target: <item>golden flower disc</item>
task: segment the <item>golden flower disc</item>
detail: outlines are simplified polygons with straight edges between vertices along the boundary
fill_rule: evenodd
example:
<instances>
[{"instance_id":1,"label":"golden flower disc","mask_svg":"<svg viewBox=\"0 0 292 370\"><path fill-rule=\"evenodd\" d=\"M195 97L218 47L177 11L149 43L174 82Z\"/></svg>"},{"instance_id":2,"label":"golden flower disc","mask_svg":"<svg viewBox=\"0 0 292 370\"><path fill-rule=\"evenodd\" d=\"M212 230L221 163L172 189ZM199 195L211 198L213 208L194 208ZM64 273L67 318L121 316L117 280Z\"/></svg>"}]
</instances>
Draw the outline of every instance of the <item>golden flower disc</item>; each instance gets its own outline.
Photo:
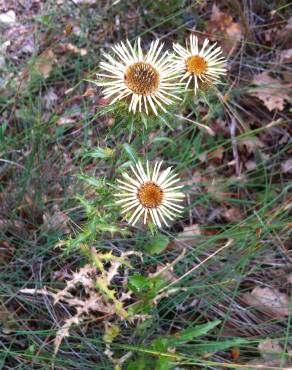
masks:
<instances>
[{"instance_id":1,"label":"golden flower disc","mask_svg":"<svg viewBox=\"0 0 292 370\"><path fill-rule=\"evenodd\" d=\"M128 88L136 94L141 95L148 95L154 93L158 89L159 83L159 73L151 64L144 62L136 62L128 67L124 75L124 81Z\"/></svg>"},{"instance_id":2,"label":"golden flower disc","mask_svg":"<svg viewBox=\"0 0 292 370\"><path fill-rule=\"evenodd\" d=\"M161 188L156 184L152 182L149 182L142 185L138 192L138 196L139 200L143 207L148 208L155 208L162 204L163 198L163 192Z\"/></svg>"},{"instance_id":3,"label":"golden flower disc","mask_svg":"<svg viewBox=\"0 0 292 370\"><path fill-rule=\"evenodd\" d=\"M206 72L208 67L208 65L205 59L202 57L198 55L194 55L187 58L186 63L187 70L189 73L193 73L197 75L200 75Z\"/></svg>"}]
</instances>

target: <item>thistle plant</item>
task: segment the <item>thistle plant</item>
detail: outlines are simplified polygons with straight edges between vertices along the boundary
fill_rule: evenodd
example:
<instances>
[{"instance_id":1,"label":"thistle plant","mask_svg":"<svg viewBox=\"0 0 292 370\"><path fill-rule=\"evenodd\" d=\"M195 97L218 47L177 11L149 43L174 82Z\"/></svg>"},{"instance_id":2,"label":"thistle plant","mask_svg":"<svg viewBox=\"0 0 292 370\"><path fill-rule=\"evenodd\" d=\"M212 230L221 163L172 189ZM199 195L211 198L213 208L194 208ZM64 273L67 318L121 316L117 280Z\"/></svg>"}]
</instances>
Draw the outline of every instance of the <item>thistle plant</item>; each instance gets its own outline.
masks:
<instances>
[{"instance_id":1,"label":"thistle plant","mask_svg":"<svg viewBox=\"0 0 292 370\"><path fill-rule=\"evenodd\" d=\"M142 50L140 37L133 46L127 39L126 44L122 42L112 47L115 56L106 53L100 67L102 71L98 73L98 85L104 87L103 92L105 98L110 98L110 105L122 100L127 102L129 114L139 112L142 116L143 112L157 116L159 109L166 113L166 106L176 103L178 104L181 99L179 95L183 88L187 90L192 80L194 81L194 93L197 93L200 80L201 85L218 81L219 77L226 73L226 69L221 66L226 60L221 56L222 52L220 47L215 48L216 43L208 47L209 42L206 38L200 51L197 36L191 35L189 41L190 45L185 48L177 43L173 45L174 54L168 50L162 52L163 44L157 40L152 42L149 49L146 53ZM171 166L160 174L159 172L162 162L155 164L153 171L150 171L148 160L145 171L140 161L131 167L134 177L130 177L127 173L123 173L124 180L118 179L118 188L121 192L114 194L121 199L116 202L123 206L122 214L132 213L128 223L135 225L141 217L144 225L150 220L160 228L164 225L169 226L168 220L173 221L177 214L182 213L184 207L176 203L183 201L184 194L178 190L183 186L173 186L178 180L174 174L170 176Z\"/></svg>"},{"instance_id":2,"label":"thistle plant","mask_svg":"<svg viewBox=\"0 0 292 370\"><path fill-rule=\"evenodd\" d=\"M128 40L126 45L122 42L112 47L115 54L115 58L108 54L103 55L106 60L100 63L100 68L107 73L99 73L98 77L106 78L106 81L99 81L98 85L106 87L103 91L105 98L114 97L109 104L112 104L117 101L126 99L129 103L129 112L144 111L148 114L150 106L156 116L159 108L166 113L165 106L169 105L180 99L176 94L177 86L176 84L177 74L176 68L168 51L161 54L163 46L158 40L152 42L150 46L149 50L146 54L142 51L140 37L137 42L133 47Z\"/></svg>"},{"instance_id":3,"label":"thistle plant","mask_svg":"<svg viewBox=\"0 0 292 370\"><path fill-rule=\"evenodd\" d=\"M194 92L197 93L199 86L199 81L203 84L218 81L221 75L226 74L226 69L221 66L225 63L225 58L221 56L222 52L220 45L215 49L216 43L208 47L209 43L209 39L205 39L201 50L199 49L198 42L198 38L190 34L189 43L187 41L186 48L177 43L172 45L175 52L174 60L176 61L177 71L179 71L181 75L181 81L186 80L185 89L188 88L192 80L194 81Z\"/></svg>"},{"instance_id":4,"label":"thistle plant","mask_svg":"<svg viewBox=\"0 0 292 370\"><path fill-rule=\"evenodd\" d=\"M161 219L166 226L169 226L166 218L172 221L176 216L182 212L183 206L176 203L183 202L184 194L178 190L184 187L181 185L173 186L180 180L177 175L172 173L172 167L168 167L166 170L159 172L163 162L156 162L153 169L150 168L148 160L146 166L146 172L140 162L136 163L136 168L130 166L134 176L130 177L127 173L122 173L125 181L118 179L118 189L122 191L114 195L120 198L117 203L122 204L123 209L122 214L126 213L134 209L132 215L129 220L130 224L135 225L141 216L145 225L150 215L152 222L160 228L162 228Z\"/></svg>"},{"instance_id":5,"label":"thistle plant","mask_svg":"<svg viewBox=\"0 0 292 370\"><path fill-rule=\"evenodd\" d=\"M112 161L112 176L117 177L115 185L109 184L115 189L113 202L109 194L99 193L100 202L96 202L96 206L83 202L88 213L89 227L76 238L80 250L89 261L87 265L72 275L72 279L67 282L65 288L56 294L50 293L55 302L63 301L76 309L76 315L67 320L58 332L55 342L55 352L56 354L64 337L68 335L72 325L84 321L96 310L116 320L105 320L106 331L104 338L106 345L105 355L118 366L128 359L128 354L118 359L114 358L110 345L120 331L120 322L125 321L133 321L137 313L148 316L151 312L151 307L161 300L181 288L174 288L166 293L167 287L165 279L159 273L152 277L136 276L128 276L126 271L132 267L129 263L128 256L138 254L134 251L121 252L117 257L113 252L101 253L84 243L89 240L93 242L99 229L98 225L102 218L112 225L102 229L102 235L109 231L122 233L116 225L117 221L109 215L95 209L103 206L102 198L114 212L113 203L122 208L121 214L133 227L139 222L151 228L151 224L155 225L155 230L170 226L183 213L185 196L179 175L173 171L172 165L164 168L163 160L155 161L153 166L146 157L144 166L136 157L131 164L125 163L124 168L130 167L132 174L122 169L122 177L116 176L117 158L110 156ZM163 50L164 46L159 40L153 41L147 51L142 50L140 38L132 45L128 40L112 46L113 55L107 53L103 55L103 60L100 64L97 85L102 87L102 94L113 107L115 103L124 102L129 110L125 119L130 118L134 124L142 121L145 114L156 119L168 111L171 105L175 108L179 107L183 91L188 89L193 79L195 88L191 91L196 95L200 82L215 82L227 71L220 65L226 61L220 55L222 50L214 44L207 49L209 42L206 38L200 51L197 37L190 35L190 46L185 48L177 44L173 44L173 51ZM77 282L85 284L86 297L82 305L73 295ZM125 273L124 284L120 290L114 287L113 281L123 268ZM114 108L110 113L115 114ZM132 303L127 306L129 299ZM67 245L73 244L69 240ZM138 134L137 141L141 140ZM177 258L175 264L181 259ZM104 179L104 185L108 180Z\"/></svg>"}]
</instances>

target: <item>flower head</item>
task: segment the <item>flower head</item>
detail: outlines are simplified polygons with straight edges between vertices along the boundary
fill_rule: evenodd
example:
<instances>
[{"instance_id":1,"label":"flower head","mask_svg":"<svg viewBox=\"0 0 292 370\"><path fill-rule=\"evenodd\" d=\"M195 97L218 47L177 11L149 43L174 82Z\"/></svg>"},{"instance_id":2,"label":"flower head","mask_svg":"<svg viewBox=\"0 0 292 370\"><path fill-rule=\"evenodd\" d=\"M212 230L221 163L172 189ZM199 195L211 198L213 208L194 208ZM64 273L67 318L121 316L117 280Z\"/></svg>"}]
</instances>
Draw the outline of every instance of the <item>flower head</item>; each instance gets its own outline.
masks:
<instances>
[{"instance_id":1,"label":"flower head","mask_svg":"<svg viewBox=\"0 0 292 370\"><path fill-rule=\"evenodd\" d=\"M180 99L175 93L177 89L177 83L175 83L177 76L176 68L173 63L171 55L167 51L161 54L163 46L158 40L152 42L149 51L145 56L142 50L140 37L133 48L131 44L128 40L126 45L122 42L112 47L115 54L116 59L108 54L104 55L106 61L101 62L99 67L107 73L99 73L98 76L107 80L103 82L99 81L98 86L106 86L103 91L105 98L113 97L111 104L119 100L128 99L129 103L129 111L135 112L144 110L148 115L150 106L155 115L158 115L157 106L166 112L165 105L169 105L173 103L173 99Z\"/></svg>"},{"instance_id":2,"label":"flower head","mask_svg":"<svg viewBox=\"0 0 292 370\"><path fill-rule=\"evenodd\" d=\"M134 176L130 177L127 173L123 173L124 180L118 179L118 187L121 192L114 195L120 198L117 202L123 206L122 214L132 210L133 212L129 220L130 224L135 225L139 218L143 218L144 225L150 216L152 220L158 227L162 227L161 221L168 227L166 219L173 220L176 215L182 212L183 207L176 203L183 201L184 194L178 190L184 186L174 186L179 180L176 174L172 174L172 166L163 171L159 171L163 162L156 162L153 169L150 169L148 160L146 166L146 172L140 162L136 163L135 168L130 166Z\"/></svg>"},{"instance_id":3,"label":"flower head","mask_svg":"<svg viewBox=\"0 0 292 370\"><path fill-rule=\"evenodd\" d=\"M226 69L221 67L223 63L225 63L224 57L220 56L222 53L221 47L214 48L216 43L208 47L209 40L205 39L201 50L199 50L197 36L190 35L190 43L185 48L177 43L173 44L173 48L176 53L175 57L174 57L177 63L177 68L182 76L181 81L187 79L185 89L187 89L192 79L194 80L194 86L195 94L199 86L199 82L204 83L218 80L220 76L226 74Z\"/></svg>"}]
</instances>

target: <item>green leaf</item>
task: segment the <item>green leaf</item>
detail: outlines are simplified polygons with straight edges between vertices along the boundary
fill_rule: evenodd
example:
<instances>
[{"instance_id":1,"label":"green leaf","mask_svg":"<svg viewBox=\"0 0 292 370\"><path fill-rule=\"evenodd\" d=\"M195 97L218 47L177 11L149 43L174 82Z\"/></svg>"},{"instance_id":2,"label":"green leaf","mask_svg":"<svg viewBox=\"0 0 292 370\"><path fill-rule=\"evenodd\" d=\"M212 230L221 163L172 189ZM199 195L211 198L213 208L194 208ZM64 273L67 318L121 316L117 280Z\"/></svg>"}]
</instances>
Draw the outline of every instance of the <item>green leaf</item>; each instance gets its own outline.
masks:
<instances>
[{"instance_id":1,"label":"green leaf","mask_svg":"<svg viewBox=\"0 0 292 370\"><path fill-rule=\"evenodd\" d=\"M90 151L86 152L84 156L87 157L102 159L104 159L104 160L112 158L115 152L113 149L109 148L103 148L99 147Z\"/></svg>"},{"instance_id":2,"label":"green leaf","mask_svg":"<svg viewBox=\"0 0 292 370\"><path fill-rule=\"evenodd\" d=\"M148 287L149 287L149 278L145 277L141 275L132 275L134 276L129 276L129 282L131 289L132 287L134 291L138 291L138 292Z\"/></svg>"},{"instance_id":3,"label":"green leaf","mask_svg":"<svg viewBox=\"0 0 292 370\"><path fill-rule=\"evenodd\" d=\"M172 145L173 146L175 146L175 142L174 140L167 137L155 137L153 141L153 143L168 143Z\"/></svg>"},{"instance_id":4,"label":"green leaf","mask_svg":"<svg viewBox=\"0 0 292 370\"><path fill-rule=\"evenodd\" d=\"M88 184L97 188L100 188L104 186L104 184L103 180L98 179L92 176L79 174L77 177L78 179L84 181Z\"/></svg>"},{"instance_id":5,"label":"green leaf","mask_svg":"<svg viewBox=\"0 0 292 370\"><path fill-rule=\"evenodd\" d=\"M155 367L154 366L156 361L152 359L149 357L144 356L140 356L135 360L131 360L133 361L129 362L126 369L129 370L138 370L136 369L142 370L155 369Z\"/></svg>"},{"instance_id":6,"label":"green leaf","mask_svg":"<svg viewBox=\"0 0 292 370\"><path fill-rule=\"evenodd\" d=\"M119 327L117 325L114 325L110 326L106 326L105 333L103 337L104 341L108 343L112 343L115 338L119 335L120 331Z\"/></svg>"},{"instance_id":7,"label":"green leaf","mask_svg":"<svg viewBox=\"0 0 292 370\"><path fill-rule=\"evenodd\" d=\"M188 328L184 330L179 333L177 333L175 338L171 338L169 341L169 345L174 346L188 342L194 339L195 338L205 335L215 327L220 324L221 320L216 320L211 322L193 327L192 328Z\"/></svg>"},{"instance_id":8,"label":"green leaf","mask_svg":"<svg viewBox=\"0 0 292 370\"><path fill-rule=\"evenodd\" d=\"M152 316L151 318L144 320L137 324L136 329L138 334L141 335L145 335L146 331L150 329L154 322L154 320Z\"/></svg>"},{"instance_id":9,"label":"green leaf","mask_svg":"<svg viewBox=\"0 0 292 370\"><path fill-rule=\"evenodd\" d=\"M158 370L169 370L173 369L175 365L170 362L168 358L162 357L161 357L157 359L157 361L155 365L155 369Z\"/></svg>"},{"instance_id":10,"label":"green leaf","mask_svg":"<svg viewBox=\"0 0 292 370\"><path fill-rule=\"evenodd\" d=\"M160 234L159 234L150 240L150 242L146 245L145 249L149 254L154 255L152 254L157 254L161 252L166 248L169 243L169 238L164 235Z\"/></svg>"},{"instance_id":11,"label":"green leaf","mask_svg":"<svg viewBox=\"0 0 292 370\"><path fill-rule=\"evenodd\" d=\"M231 347L234 347L249 343L248 339L236 338L234 339L215 342L207 342L203 344L196 344L193 349L196 354L209 353L209 352L214 353L220 351L225 350Z\"/></svg>"},{"instance_id":12,"label":"green leaf","mask_svg":"<svg viewBox=\"0 0 292 370\"><path fill-rule=\"evenodd\" d=\"M129 157L133 162L137 162L138 158L138 156L136 150L130 145L126 143L124 144L123 145L124 149Z\"/></svg>"},{"instance_id":13,"label":"green leaf","mask_svg":"<svg viewBox=\"0 0 292 370\"><path fill-rule=\"evenodd\" d=\"M132 275L134 276L129 276L129 286L135 293L139 293L141 298L142 298L146 301L152 300L160 289L165 286L165 282L163 278L160 276L151 277L147 277L140 275Z\"/></svg>"},{"instance_id":14,"label":"green leaf","mask_svg":"<svg viewBox=\"0 0 292 370\"><path fill-rule=\"evenodd\" d=\"M156 339L152 342L151 347L156 351L161 352L165 352L169 346L169 340L167 338L161 337Z\"/></svg>"},{"instance_id":15,"label":"green leaf","mask_svg":"<svg viewBox=\"0 0 292 370\"><path fill-rule=\"evenodd\" d=\"M161 351L165 351L169 347L175 347L181 345L190 341L198 337L202 336L206 334L215 327L222 321L216 319L215 321L189 328L175 334L175 336L168 337L162 337L158 338L152 342L152 345L155 350Z\"/></svg>"}]
</instances>

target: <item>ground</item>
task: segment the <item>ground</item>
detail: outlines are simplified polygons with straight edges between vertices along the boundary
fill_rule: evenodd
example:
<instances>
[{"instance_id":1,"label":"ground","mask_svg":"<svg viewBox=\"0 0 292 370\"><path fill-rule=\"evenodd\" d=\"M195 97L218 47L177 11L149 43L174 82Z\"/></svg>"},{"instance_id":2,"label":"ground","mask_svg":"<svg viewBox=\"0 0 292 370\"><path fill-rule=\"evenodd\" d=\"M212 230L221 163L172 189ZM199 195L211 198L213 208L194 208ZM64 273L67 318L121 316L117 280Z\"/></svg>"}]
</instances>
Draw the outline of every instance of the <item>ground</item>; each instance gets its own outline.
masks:
<instances>
[{"instance_id":1,"label":"ground","mask_svg":"<svg viewBox=\"0 0 292 370\"><path fill-rule=\"evenodd\" d=\"M75 0L69 1L9 0L0 3L0 258L0 362L3 369L197 369L287 369L292 367L291 304L292 265L291 220L291 86L292 38L291 5L283 1L221 1L216 2L179 0L143 1ZM183 43L191 33L197 35L201 45L206 37L222 46L228 72L215 87L202 86L198 95L186 93L183 102L168 113L150 117L128 114L125 105L110 106L95 83L100 61L113 44L127 39L134 41L139 35L145 48L158 37L170 48L173 42ZM186 196L184 212L178 220L162 230L140 224L131 227L122 216L113 196L117 179L132 161L147 159L152 163L163 158L165 166L172 165L181 178Z\"/></svg>"}]
</instances>

